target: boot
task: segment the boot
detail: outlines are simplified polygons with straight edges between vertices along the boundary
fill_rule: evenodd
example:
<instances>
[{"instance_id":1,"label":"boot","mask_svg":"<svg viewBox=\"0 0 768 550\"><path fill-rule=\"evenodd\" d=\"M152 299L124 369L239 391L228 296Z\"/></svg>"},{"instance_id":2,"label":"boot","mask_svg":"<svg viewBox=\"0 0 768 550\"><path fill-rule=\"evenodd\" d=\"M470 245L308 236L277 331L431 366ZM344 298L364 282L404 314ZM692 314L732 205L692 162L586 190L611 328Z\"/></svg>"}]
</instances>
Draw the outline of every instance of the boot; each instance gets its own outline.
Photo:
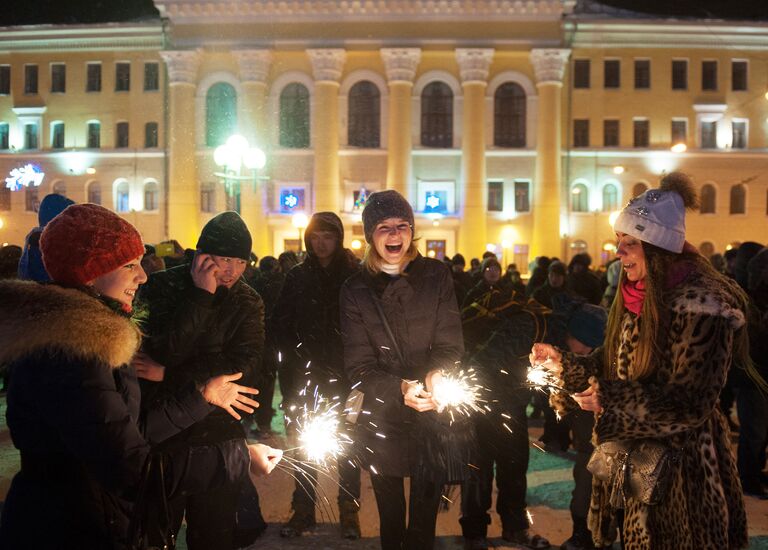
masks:
<instances>
[{"instance_id":1,"label":"boot","mask_svg":"<svg viewBox=\"0 0 768 550\"><path fill-rule=\"evenodd\" d=\"M310 509L305 506L298 506L294 505L294 511L291 517L285 526L280 529L280 536L286 538L293 538L301 536L304 532L316 525L314 506Z\"/></svg>"},{"instance_id":2,"label":"boot","mask_svg":"<svg viewBox=\"0 0 768 550\"><path fill-rule=\"evenodd\" d=\"M358 515L359 505L353 501L345 500L340 502L339 503L339 514L341 534L343 538L350 540L358 540L361 536L360 524Z\"/></svg>"}]
</instances>

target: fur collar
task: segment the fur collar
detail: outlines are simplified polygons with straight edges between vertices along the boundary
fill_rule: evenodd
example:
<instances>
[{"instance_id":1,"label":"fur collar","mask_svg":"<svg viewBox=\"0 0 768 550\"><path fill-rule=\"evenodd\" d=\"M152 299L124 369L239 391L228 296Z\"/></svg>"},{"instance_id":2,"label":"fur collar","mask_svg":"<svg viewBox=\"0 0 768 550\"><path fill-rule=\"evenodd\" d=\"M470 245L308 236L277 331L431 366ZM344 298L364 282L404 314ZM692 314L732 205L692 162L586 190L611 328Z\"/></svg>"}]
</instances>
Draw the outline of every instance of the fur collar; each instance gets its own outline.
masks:
<instances>
[{"instance_id":1,"label":"fur collar","mask_svg":"<svg viewBox=\"0 0 768 550\"><path fill-rule=\"evenodd\" d=\"M32 353L51 348L60 349L73 356L94 357L112 368L117 368L129 362L138 348L140 341L140 332L130 320L112 311L97 299L81 291L26 281L0 281L0 364L10 362Z\"/></svg>"},{"instance_id":2,"label":"fur collar","mask_svg":"<svg viewBox=\"0 0 768 550\"><path fill-rule=\"evenodd\" d=\"M694 274L672 291L671 306L672 310L677 313L689 313L702 315L719 316L728 320L732 329L737 330L745 324L746 319L745 315L746 305L742 303L740 297L742 293L734 281L728 280L724 283L709 276L698 274Z\"/></svg>"}]
</instances>

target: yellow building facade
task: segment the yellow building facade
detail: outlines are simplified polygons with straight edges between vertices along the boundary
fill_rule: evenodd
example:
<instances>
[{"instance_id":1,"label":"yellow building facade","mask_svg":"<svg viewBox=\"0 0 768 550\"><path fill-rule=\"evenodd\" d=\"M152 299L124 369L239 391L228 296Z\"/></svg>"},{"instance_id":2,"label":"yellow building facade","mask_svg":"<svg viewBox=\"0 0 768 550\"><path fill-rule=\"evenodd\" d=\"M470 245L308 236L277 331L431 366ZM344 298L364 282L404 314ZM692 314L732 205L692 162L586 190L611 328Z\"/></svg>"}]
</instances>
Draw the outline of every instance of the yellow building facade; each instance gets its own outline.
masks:
<instances>
[{"instance_id":1,"label":"yellow building facade","mask_svg":"<svg viewBox=\"0 0 768 550\"><path fill-rule=\"evenodd\" d=\"M46 174L36 197L61 189L78 202L96 198L94 182L99 184L101 203L118 211L138 227L149 243L172 237L191 248L203 224L219 210L238 208L254 234L254 252L261 256L297 247L301 229L293 225L293 214L329 210L339 213L346 227L345 246L362 246L361 207L368 193L389 187L404 193L416 210L416 229L422 254L479 256L488 249L523 268L540 253L565 259L585 250L598 262L611 258L613 238L608 217L638 191L656 184L663 173L680 169L692 175L707 205L687 218L689 241L710 253L747 240L765 241L768 230L768 25L702 22L678 23L606 13L594 15L573 12L573 2L558 0L513 3L496 0L445 3L422 0L376 0L369 2L200 2L193 0L155 0L163 19L158 23L9 28L0 33L0 123L9 127L7 148L0 150L0 169L5 174L33 162ZM35 223L34 202L25 189L0 195L0 241L18 243ZM267 161L263 168L224 168L216 163L215 148L236 133L264 151ZM101 66L101 91L88 91L93 63ZM38 66L38 92L28 94L29 64ZM100 124L100 146L88 147L94 121ZM61 80L61 63L66 66L66 91L54 92ZM39 129L37 147L29 147L31 124ZM9 66L9 88L4 94L2 66ZM64 123L64 143L55 142L60 122ZM156 65L157 86L145 86ZM130 70L130 86L125 91L125 64Z\"/></svg>"}]
</instances>

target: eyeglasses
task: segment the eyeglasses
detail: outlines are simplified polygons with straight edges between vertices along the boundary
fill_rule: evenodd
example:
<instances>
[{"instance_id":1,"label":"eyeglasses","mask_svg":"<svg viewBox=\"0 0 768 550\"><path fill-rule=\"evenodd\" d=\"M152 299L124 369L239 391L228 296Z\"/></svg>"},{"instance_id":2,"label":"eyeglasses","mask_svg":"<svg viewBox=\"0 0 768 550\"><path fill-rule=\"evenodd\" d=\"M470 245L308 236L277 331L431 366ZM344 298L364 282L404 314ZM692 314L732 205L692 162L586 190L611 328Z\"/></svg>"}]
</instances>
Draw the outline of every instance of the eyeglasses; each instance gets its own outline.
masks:
<instances>
[{"instance_id":1,"label":"eyeglasses","mask_svg":"<svg viewBox=\"0 0 768 550\"><path fill-rule=\"evenodd\" d=\"M394 226L381 225L376 228L375 231L376 234L382 236L393 234L404 234L407 232L411 231L411 225L407 223L401 223Z\"/></svg>"}]
</instances>

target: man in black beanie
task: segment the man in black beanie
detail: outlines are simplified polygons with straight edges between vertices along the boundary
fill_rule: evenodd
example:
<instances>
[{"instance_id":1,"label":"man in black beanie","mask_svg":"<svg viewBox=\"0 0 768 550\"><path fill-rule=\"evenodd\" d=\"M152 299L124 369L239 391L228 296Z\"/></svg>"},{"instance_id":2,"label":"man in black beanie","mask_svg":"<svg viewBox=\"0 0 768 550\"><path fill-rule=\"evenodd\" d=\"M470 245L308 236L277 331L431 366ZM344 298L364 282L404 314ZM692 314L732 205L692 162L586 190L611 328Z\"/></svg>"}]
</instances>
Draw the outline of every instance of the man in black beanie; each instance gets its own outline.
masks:
<instances>
[{"instance_id":1,"label":"man in black beanie","mask_svg":"<svg viewBox=\"0 0 768 550\"><path fill-rule=\"evenodd\" d=\"M242 277L251 253L251 235L242 219L236 212L224 212L211 219L202 230L191 265L183 265L153 274L142 288L139 297L142 326L145 337L142 350L135 362L148 380L142 380L142 405L148 405L155 399L163 399L189 380L199 384L216 375L242 373L245 381L258 387L261 382L261 359L264 342L264 308L262 298L244 282ZM187 545L190 550L234 547L237 505L241 486L222 485L215 490L170 502L173 525L177 533L186 510L187 530ZM243 426L222 410L212 413L196 424L165 442L169 446L215 445L245 436Z\"/></svg>"}]
</instances>

